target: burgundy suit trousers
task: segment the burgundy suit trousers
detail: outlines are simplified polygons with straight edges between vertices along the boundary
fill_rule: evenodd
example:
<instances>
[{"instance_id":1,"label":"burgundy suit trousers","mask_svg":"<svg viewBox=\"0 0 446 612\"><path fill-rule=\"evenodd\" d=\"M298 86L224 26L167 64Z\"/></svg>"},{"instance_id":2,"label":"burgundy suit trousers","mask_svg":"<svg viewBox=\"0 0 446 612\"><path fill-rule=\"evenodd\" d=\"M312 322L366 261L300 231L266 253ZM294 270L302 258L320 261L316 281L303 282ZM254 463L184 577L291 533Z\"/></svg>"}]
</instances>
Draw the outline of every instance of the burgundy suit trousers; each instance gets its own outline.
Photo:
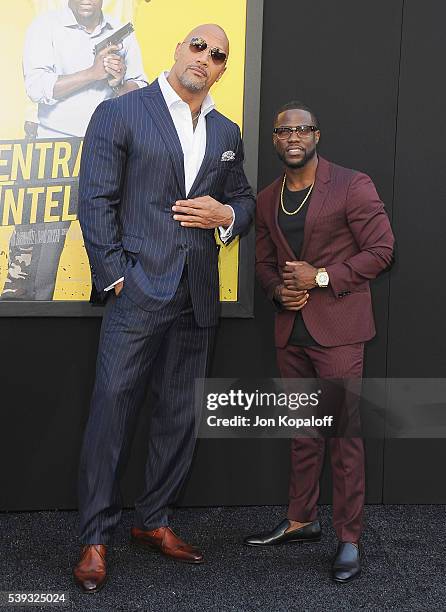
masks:
<instances>
[{"instance_id":1,"label":"burgundy suit trousers","mask_svg":"<svg viewBox=\"0 0 446 612\"><path fill-rule=\"evenodd\" d=\"M348 542L357 542L361 535L365 492L364 455L363 441L360 437L342 438L329 438L329 443L333 481L333 524L339 541ZM337 347L324 347L320 346L302 347L288 345L284 348L277 348L278 365L282 378L354 379L362 377L364 344L359 343ZM288 519L303 522L311 522L317 519L317 503L319 495L319 480L323 464L325 445L325 438L302 438L294 438L291 443L291 471L289 497ZM348 396L349 405L343 407L350 416L359 420L359 401L353 395Z\"/></svg>"}]
</instances>

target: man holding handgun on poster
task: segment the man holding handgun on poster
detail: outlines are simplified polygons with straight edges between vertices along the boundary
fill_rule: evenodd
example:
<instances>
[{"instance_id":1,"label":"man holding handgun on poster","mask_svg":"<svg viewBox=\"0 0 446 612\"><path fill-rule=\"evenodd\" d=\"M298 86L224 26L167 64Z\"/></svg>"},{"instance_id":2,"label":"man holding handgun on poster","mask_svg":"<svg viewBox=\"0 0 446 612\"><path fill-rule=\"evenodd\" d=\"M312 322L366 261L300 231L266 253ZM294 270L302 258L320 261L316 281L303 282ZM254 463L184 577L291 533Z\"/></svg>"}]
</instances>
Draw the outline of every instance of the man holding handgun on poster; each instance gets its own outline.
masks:
<instances>
[{"instance_id":1,"label":"man holding handgun on poster","mask_svg":"<svg viewBox=\"0 0 446 612\"><path fill-rule=\"evenodd\" d=\"M26 36L23 63L26 90L29 97L38 104L39 128L37 138L83 137L91 115L101 101L146 85L140 50L131 26L125 29L112 45L100 46L123 26L111 17L102 13L103 0L69 0L67 8L42 14L31 25Z\"/></svg>"}]
</instances>

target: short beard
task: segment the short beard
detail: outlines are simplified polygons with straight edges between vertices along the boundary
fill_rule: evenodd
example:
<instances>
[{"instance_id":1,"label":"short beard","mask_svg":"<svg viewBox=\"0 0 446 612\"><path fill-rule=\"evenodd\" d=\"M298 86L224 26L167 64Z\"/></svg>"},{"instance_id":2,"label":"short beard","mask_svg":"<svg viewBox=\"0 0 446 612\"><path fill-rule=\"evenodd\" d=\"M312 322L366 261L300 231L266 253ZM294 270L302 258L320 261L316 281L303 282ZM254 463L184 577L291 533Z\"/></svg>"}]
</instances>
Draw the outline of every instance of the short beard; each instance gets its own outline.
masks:
<instances>
[{"instance_id":1,"label":"short beard","mask_svg":"<svg viewBox=\"0 0 446 612\"><path fill-rule=\"evenodd\" d=\"M201 81L201 82L191 80L187 77L185 73L179 76L179 81L184 88L193 93L199 92L203 91L206 87L206 82Z\"/></svg>"},{"instance_id":2,"label":"short beard","mask_svg":"<svg viewBox=\"0 0 446 612\"><path fill-rule=\"evenodd\" d=\"M315 157L316 153L316 146L308 151L305 151L303 158L299 161L291 162L286 160L285 155L276 150L278 156L281 161L289 168L295 169L299 168L303 168L310 161Z\"/></svg>"}]
</instances>

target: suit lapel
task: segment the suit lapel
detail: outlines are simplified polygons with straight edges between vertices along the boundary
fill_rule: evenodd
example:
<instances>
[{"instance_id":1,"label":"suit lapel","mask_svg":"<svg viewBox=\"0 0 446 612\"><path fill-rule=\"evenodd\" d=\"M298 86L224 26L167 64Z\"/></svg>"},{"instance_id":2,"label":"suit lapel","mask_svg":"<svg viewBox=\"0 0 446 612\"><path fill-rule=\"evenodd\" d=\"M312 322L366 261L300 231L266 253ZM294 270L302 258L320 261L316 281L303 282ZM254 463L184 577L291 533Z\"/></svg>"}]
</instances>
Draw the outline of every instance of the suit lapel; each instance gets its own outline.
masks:
<instances>
[{"instance_id":1,"label":"suit lapel","mask_svg":"<svg viewBox=\"0 0 446 612\"><path fill-rule=\"evenodd\" d=\"M184 157L180 141L174 124L157 81L155 81L149 86L141 89L141 93L142 99L146 107L159 131L171 158L180 189L182 199L186 198L185 189Z\"/></svg>"},{"instance_id":2,"label":"suit lapel","mask_svg":"<svg viewBox=\"0 0 446 612\"><path fill-rule=\"evenodd\" d=\"M188 198L193 198L196 189L206 175L215 157L215 153L217 145L217 129L215 115L212 110L205 116L206 124L206 145L204 158L199 170L188 195Z\"/></svg>"},{"instance_id":3,"label":"suit lapel","mask_svg":"<svg viewBox=\"0 0 446 612\"><path fill-rule=\"evenodd\" d=\"M310 242L312 232L325 201L329 190L330 180L330 170L329 163L322 158L319 158L318 167L317 167L315 183L305 221L304 232L304 238L302 248L300 255L300 260L305 260L305 256Z\"/></svg>"}]
</instances>

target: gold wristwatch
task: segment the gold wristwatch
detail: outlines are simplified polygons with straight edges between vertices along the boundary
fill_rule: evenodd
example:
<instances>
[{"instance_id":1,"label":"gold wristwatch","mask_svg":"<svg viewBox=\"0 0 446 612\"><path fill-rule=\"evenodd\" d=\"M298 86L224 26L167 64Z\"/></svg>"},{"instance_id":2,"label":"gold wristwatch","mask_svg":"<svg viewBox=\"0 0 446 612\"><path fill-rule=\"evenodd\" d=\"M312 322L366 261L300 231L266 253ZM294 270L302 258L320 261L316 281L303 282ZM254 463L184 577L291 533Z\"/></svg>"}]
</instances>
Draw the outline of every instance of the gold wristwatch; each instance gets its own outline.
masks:
<instances>
[{"instance_id":1,"label":"gold wristwatch","mask_svg":"<svg viewBox=\"0 0 446 612\"><path fill-rule=\"evenodd\" d=\"M319 268L315 277L315 281L317 286L322 288L327 287L328 287L329 283L329 276L325 268Z\"/></svg>"}]
</instances>

